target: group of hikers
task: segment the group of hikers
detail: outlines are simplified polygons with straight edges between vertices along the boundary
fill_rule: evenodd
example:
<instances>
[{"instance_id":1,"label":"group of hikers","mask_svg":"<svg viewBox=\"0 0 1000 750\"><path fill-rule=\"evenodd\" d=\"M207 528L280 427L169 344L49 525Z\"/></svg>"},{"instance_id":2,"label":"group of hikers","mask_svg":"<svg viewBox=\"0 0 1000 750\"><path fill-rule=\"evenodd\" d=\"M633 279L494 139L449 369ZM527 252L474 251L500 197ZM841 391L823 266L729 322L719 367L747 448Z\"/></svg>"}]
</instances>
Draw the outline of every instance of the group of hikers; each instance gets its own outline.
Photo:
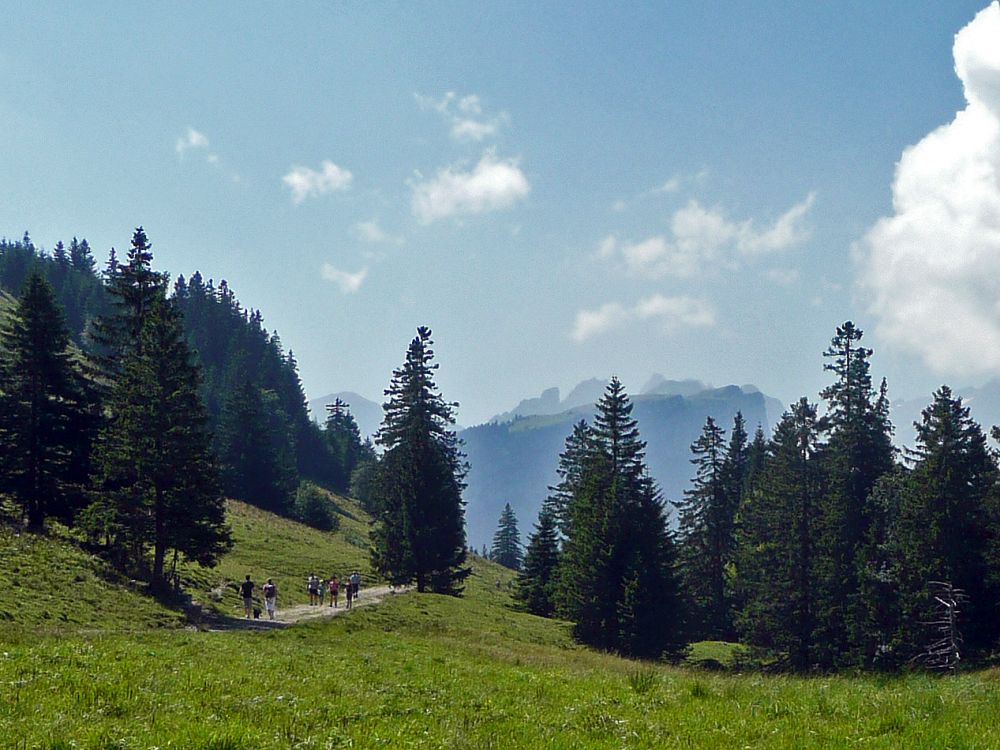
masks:
<instances>
[{"instance_id":1,"label":"group of hikers","mask_svg":"<svg viewBox=\"0 0 1000 750\"><path fill-rule=\"evenodd\" d=\"M338 607L339 593L343 590L347 609L352 608L354 599L358 598L360 586L360 573L356 570L340 582L335 574L329 580L320 580L313 572L307 580L307 587L310 599L310 605L323 606L327 593L329 597L329 607Z\"/></svg>"},{"instance_id":2,"label":"group of hikers","mask_svg":"<svg viewBox=\"0 0 1000 750\"><path fill-rule=\"evenodd\" d=\"M328 593L329 599L329 607L339 607L339 595L343 590L347 609L353 608L353 602L359 595L361 577L359 572L355 570L341 582L335 574L329 580L322 580L312 572L306 582L310 605L323 605ZM243 601L246 618L259 619L261 612L260 608L254 606L254 593L256 585L248 573L238 588ZM261 588L264 600L264 606L269 619L274 620L278 590L272 579L268 578L266 583Z\"/></svg>"}]
</instances>

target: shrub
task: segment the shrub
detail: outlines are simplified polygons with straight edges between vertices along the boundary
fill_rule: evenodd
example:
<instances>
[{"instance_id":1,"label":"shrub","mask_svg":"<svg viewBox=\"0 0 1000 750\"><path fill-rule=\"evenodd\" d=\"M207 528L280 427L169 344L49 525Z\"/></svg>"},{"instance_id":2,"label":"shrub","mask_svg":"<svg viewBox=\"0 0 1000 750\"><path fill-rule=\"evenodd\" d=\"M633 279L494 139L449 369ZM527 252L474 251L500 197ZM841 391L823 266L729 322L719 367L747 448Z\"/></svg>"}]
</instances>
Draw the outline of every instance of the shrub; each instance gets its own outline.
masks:
<instances>
[{"instance_id":1,"label":"shrub","mask_svg":"<svg viewBox=\"0 0 1000 750\"><path fill-rule=\"evenodd\" d=\"M304 483L298 487L293 508L293 517L304 524L323 531L336 531L340 525L340 520L335 511L335 506L325 494L315 485Z\"/></svg>"}]
</instances>

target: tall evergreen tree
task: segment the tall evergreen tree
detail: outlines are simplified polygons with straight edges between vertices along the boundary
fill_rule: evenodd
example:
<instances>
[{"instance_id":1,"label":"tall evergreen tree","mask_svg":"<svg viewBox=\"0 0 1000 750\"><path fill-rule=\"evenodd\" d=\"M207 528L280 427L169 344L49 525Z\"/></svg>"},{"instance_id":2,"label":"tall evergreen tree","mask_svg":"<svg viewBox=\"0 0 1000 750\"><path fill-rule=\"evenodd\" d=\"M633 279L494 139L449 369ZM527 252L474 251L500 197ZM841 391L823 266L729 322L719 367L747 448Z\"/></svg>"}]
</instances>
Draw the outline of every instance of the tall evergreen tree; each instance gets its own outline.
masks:
<instances>
[{"instance_id":1,"label":"tall evergreen tree","mask_svg":"<svg viewBox=\"0 0 1000 750\"><path fill-rule=\"evenodd\" d=\"M494 535L492 547L490 553L490 559L504 566L514 570L520 570L523 559L523 552L517 525L516 515L508 502L499 517L498 528Z\"/></svg>"},{"instance_id":2,"label":"tall evergreen tree","mask_svg":"<svg viewBox=\"0 0 1000 750\"><path fill-rule=\"evenodd\" d=\"M550 507L543 507L539 514L534 533L530 535L515 593L528 611L539 616L550 617L555 613L555 602L554 587L557 582L556 575L559 558L558 530L554 513Z\"/></svg>"},{"instance_id":3,"label":"tall evergreen tree","mask_svg":"<svg viewBox=\"0 0 1000 750\"><path fill-rule=\"evenodd\" d=\"M869 496L877 480L893 468L894 458L885 392L878 396L872 386L869 359L873 351L860 345L864 333L848 320L836 329L836 334L824 356L830 360L823 368L836 376L835 381L820 393L828 405L824 426L828 436L825 454L828 489L818 508L821 517L822 535L816 550L822 585L817 593L816 609L823 631L821 641L826 652L818 660L826 666L838 663L857 663L864 660L861 631L865 604L858 597L858 555L871 523L882 523L871 514L879 509L869 503Z\"/></svg>"},{"instance_id":4,"label":"tall evergreen tree","mask_svg":"<svg viewBox=\"0 0 1000 750\"><path fill-rule=\"evenodd\" d=\"M655 657L674 647L679 639L679 612L674 553L659 492L647 472L644 459L645 444L640 438L636 421L631 416L632 406L619 380L613 377L598 405L588 455L584 460L580 479L566 510L566 535L560 560L559 595L561 613L574 621L574 636L583 643L633 656Z\"/></svg>"},{"instance_id":5,"label":"tall evergreen tree","mask_svg":"<svg viewBox=\"0 0 1000 750\"><path fill-rule=\"evenodd\" d=\"M362 459L364 447L358 426L347 404L338 397L333 404L328 404L324 434L336 465L336 475L335 486L342 491L347 489L353 472Z\"/></svg>"},{"instance_id":6,"label":"tall evergreen tree","mask_svg":"<svg viewBox=\"0 0 1000 750\"><path fill-rule=\"evenodd\" d=\"M916 448L910 453L913 464L907 489L900 501L897 540L900 559L904 644L923 644L928 635L918 624L928 613L927 584L932 580L948 582L965 591L970 601L964 606L961 627L970 653L982 653L995 645L1000 629L995 557L998 529L996 490L998 475L995 457L990 453L981 429L970 417L969 411L947 386L941 386L915 426L917 430Z\"/></svg>"},{"instance_id":7,"label":"tall evergreen tree","mask_svg":"<svg viewBox=\"0 0 1000 750\"><path fill-rule=\"evenodd\" d=\"M55 515L68 520L73 514L83 481L96 417L87 394L87 384L73 363L69 350L69 336L51 287L39 273L32 273L27 279L16 306L3 327L0 354L0 421L0 491L10 492L20 505L30 529L41 530L46 516Z\"/></svg>"},{"instance_id":8,"label":"tall evergreen tree","mask_svg":"<svg viewBox=\"0 0 1000 750\"><path fill-rule=\"evenodd\" d=\"M560 481L554 486L548 488L550 492L543 504L551 511L558 530L564 535L568 524L568 509L574 498L582 489L584 475L593 456L593 444L591 428L584 419L574 424L570 435L565 440L564 451L560 454L557 472Z\"/></svg>"},{"instance_id":9,"label":"tall evergreen tree","mask_svg":"<svg viewBox=\"0 0 1000 750\"><path fill-rule=\"evenodd\" d=\"M472 572L463 566L465 559L464 505L462 498L466 468L453 427L455 405L444 401L435 385L431 329L421 326L409 346L404 364L394 371L384 406L385 416L376 441L385 448L375 479L376 526L372 533L374 566L394 583L416 582L418 591L431 590L440 593L460 593L462 581Z\"/></svg>"},{"instance_id":10,"label":"tall evergreen tree","mask_svg":"<svg viewBox=\"0 0 1000 750\"><path fill-rule=\"evenodd\" d=\"M248 380L241 387L232 391L223 408L216 437L223 489L227 496L252 504L278 514L286 514L290 512L298 482L289 426L279 405L271 393L265 393Z\"/></svg>"},{"instance_id":11,"label":"tall evergreen tree","mask_svg":"<svg viewBox=\"0 0 1000 750\"><path fill-rule=\"evenodd\" d=\"M684 500L675 504L678 510L679 528L679 559L685 599L689 604L693 640L727 640L732 638L732 602L728 580L734 552L734 524L738 499L731 496L727 473L725 436L712 417L708 417L699 438L690 448L695 457L690 460L697 468L691 488L684 493Z\"/></svg>"},{"instance_id":12,"label":"tall evergreen tree","mask_svg":"<svg viewBox=\"0 0 1000 750\"><path fill-rule=\"evenodd\" d=\"M825 492L816 408L803 398L781 419L770 444L765 469L744 501L742 509L738 561L741 608L738 624L745 640L754 645L774 650L785 655L794 669L803 670L815 665L818 623L815 598L819 583L815 550L819 533L818 502Z\"/></svg>"},{"instance_id":13,"label":"tall evergreen tree","mask_svg":"<svg viewBox=\"0 0 1000 750\"><path fill-rule=\"evenodd\" d=\"M139 344L128 347L108 403L109 418L98 445L99 486L109 494L100 509L121 562L135 570L145 569L147 549L152 551L151 580L157 586L165 584L165 561L171 552L206 565L212 564L231 544L217 472L212 454L206 414L198 394L198 370L186 343L179 310L161 294L145 308Z\"/></svg>"}]
</instances>

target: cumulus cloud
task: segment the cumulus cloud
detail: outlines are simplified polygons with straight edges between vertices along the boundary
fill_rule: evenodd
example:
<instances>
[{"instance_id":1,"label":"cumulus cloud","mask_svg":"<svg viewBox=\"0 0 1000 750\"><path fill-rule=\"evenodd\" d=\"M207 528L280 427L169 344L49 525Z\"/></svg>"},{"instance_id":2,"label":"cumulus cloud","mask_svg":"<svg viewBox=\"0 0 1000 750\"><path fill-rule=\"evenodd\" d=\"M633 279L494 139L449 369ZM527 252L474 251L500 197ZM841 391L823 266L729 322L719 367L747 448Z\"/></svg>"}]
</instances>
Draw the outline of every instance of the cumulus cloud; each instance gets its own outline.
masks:
<instances>
[{"instance_id":1,"label":"cumulus cloud","mask_svg":"<svg viewBox=\"0 0 1000 750\"><path fill-rule=\"evenodd\" d=\"M857 246L859 284L876 318L876 332L882 340L919 356L940 374L968 374L997 371L1000 364L1000 122L1000 4L995 0L956 35L953 48L955 70L963 85L967 105L949 121L903 152L892 185L894 214L876 222Z\"/></svg>"},{"instance_id":2,"label":"cumulus cloud","mask_svg":"<svg viewBox=\"0 0 1000 750\"><path fill-rule=\"evenodd\" d=\"M628 274L644 278L661 278L665 277L690 278L713 266L737 268L742 260L783 250L801 243L809 237L804 219L815 200L815 193L810 193L804 200L793 206L769 226L759 230L752 219L734 223L717 209L707 209L694 200L675 212L671 220L669 234L653 236L637 242L622 241L611 235L601 242L598 254L601 258L619 260Z\"/></svg>"},{"instance_id":3,"label":"cumulus cloud","mask_svg":"<svg viewBox=\"0 0 1000 750\"><path fill-rule=\"evenodd\" d=\"M412 212L422 224L460 214L475 214L509 208L527 196L531 188L527 179L514 159L498 159L492 151L487 151L475 167L466 172L454 167L441 169L434 178L412 184Z\"/></svg>"},{"instance_id":4,"label":"cumulus cloud","mask_svg":"<svg viewBox=\"0 0 1000 750\"><path fill-rule=\"evenodd\" d=\"M372 244L403 244L403 238L399 236L388 233L374 220L360 222L354 225L354 233L361 241Z\"/></svg>"},{"instance_id":5,"label":"cumulus cloud","mask_svg":"<svg viewBox=\"0 0 1000 750\"><path fill-rule=\"evenodd\" d=\"M653 320L659 322L665 331L670 332L681 326L700 327L711 327L715 325L716 319L715 311L708 302L685 296L668 297L658 294L642 300L631 306L627 306L617 303L607 303L596 309L578 311L571 336L576 341L581 343L589 339L632 322Z\"/></svg>"},{"instance_id":6,"label":"cumulus cloud","mask_svg":"<svg viewBox=\"0 0 1000 750\"><path fill-rule=\"evenodd\" d=\"M209 147L209 140L205 134L189 126L185 135L177 139L175 149L178 155L183 157L185 153L191 150L206 149Z\"/></svg>"},{"instance_id":7,"label":"cumulus cloud","mask_svg":"<svg viewBox=\"0 0 1000 750\"><path fill-rule=\"evenodd\" d=\"M460 96L454 92L447 92L440 100L419 94L414 95L422 109L436 111L450 126L450 135L456 141L479 142L497 133L499 129L509 123L509 117L505 111L490 117L484 115L481 98L475 94Z\"/></svg>"},{"instance_id":8,"label":"cumulus cloud","mask_svg":"<svg viewBox=\"0 0 1000 750\"><path fill-rule=\"evenodd\" d=\"M350 187L353 180L352 172L325 159L321 164L321 170L316 170L301 166L293 166L289 173L282 177L282 181L291 189L293 203L299 204L309 197L315 197L333 192L346 190Z\"/></svg>"},{"instance_id":9,"label":"cumulus cloud","mask_svg":"<svg viewBox=\"0 0 1000 750\"><path fill-rule=\"evenodd\" d=\"M368 273L367 266L356 273L352 273L338 269L329 263L324 263L321 269L321 274L322 278L337 285L342 293L347 294L358 292Z\"/></svg>"}]
</instances>

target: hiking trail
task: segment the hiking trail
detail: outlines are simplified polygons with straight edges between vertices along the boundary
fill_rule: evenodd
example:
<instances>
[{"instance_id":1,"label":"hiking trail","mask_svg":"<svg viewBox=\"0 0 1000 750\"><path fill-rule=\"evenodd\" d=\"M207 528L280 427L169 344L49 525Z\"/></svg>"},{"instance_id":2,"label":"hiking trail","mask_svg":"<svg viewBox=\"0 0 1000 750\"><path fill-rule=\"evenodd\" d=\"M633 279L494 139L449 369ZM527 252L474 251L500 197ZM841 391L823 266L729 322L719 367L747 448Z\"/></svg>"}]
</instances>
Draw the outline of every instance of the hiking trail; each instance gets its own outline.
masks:
<instances>
[{"instance_id":1,"label":"hiking trail","mask_svg":"<svg viewBox=\"0 0 1000 750\"><path fill-rule=\"evenodd\" d=\"M298 604L282 608L280 595L275 620L268 620L266 612L262 612L261 619L249 619L238 616L229 616L200 609L197 617L192 617L196 624L200 624L210 631L251 630L266 630L288 627L301 622L329 617L339 616L350 611L345 607L346 599L341 595L338 607L330 607L326 601L323 605ZM408 587L392 587L385 585L362 588L360 596L354 599L353 608L376 605L389 596L400 595L412 590Z\"/></svg>"}]
</instances>

